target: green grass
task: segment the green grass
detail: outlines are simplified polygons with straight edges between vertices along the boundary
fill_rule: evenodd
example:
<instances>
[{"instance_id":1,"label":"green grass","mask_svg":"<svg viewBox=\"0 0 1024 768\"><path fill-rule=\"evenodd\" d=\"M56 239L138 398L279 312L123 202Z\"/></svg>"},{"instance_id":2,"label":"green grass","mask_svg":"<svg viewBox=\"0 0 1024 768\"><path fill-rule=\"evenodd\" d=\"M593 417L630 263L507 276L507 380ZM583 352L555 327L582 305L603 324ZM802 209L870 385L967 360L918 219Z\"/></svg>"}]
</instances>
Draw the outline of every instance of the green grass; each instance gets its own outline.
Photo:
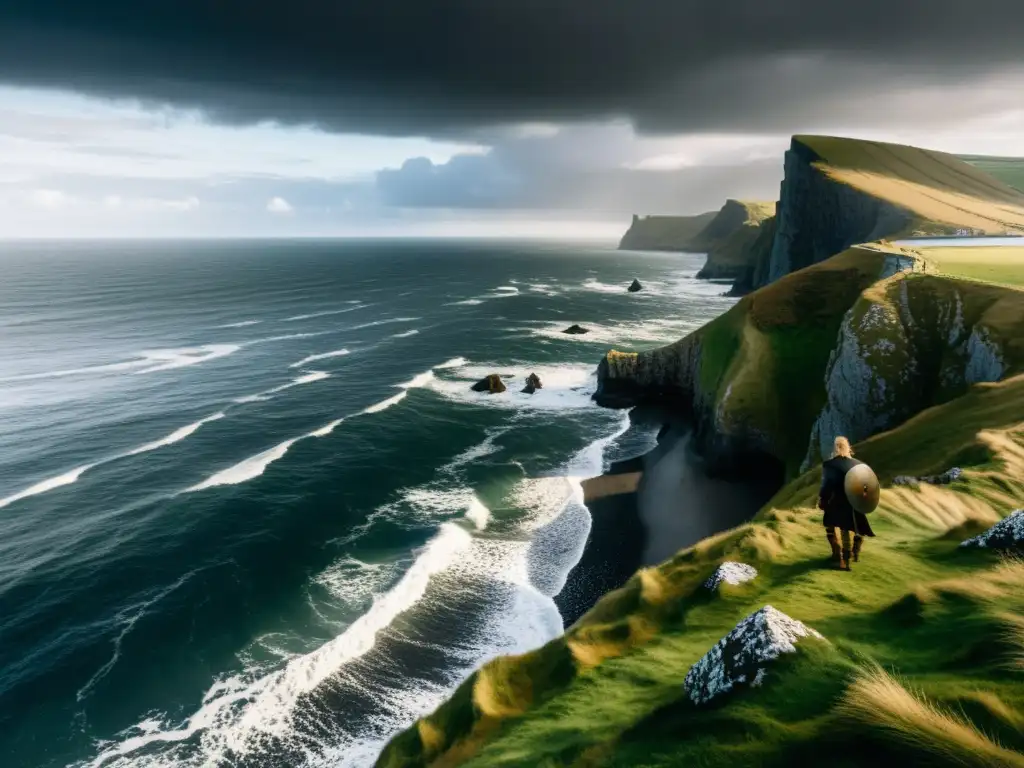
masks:
<instances>
[{"instance_id":1,"label":"green grass","mask_svg":"<svg viewBox=\"0 0 1024 768\"><path fill-rule=\"evenodd\" d=\"M862 192L892 203L912 213L918 219L911 231L938 233L947 229L968 228L980 233L1024 232L1024 193L952 155L908 146L825 136L796 136L793 141L808 147L820 160L814 164L833 180L854 187Z\"/></svg>"},{"instance_id":2,"label":"green grass","mask_svg":"<svg viewBox=\"0 0 1024 768\"><path fill-rule=\"evenodd\" d=\"M1024 287L1024 245L1020 246L956 247L928 247L915 249L923 255L940 273L1000 284Z\"/></svg>"},{"instance_id":3,"label":"green grass","mask_svg":"<svg viewBox=\"0 0 1024 768\"><path fill-rule=\"evenodd\" d=\"M1012 187L1024 191L1024 158L968 155L963 155L959 158L971 165Z\"/></svg>"},{"instance_id":4,"label":"green grass","mask_svg":"<svg viewBox=\"0 0 1024 768\"><path fill-rule=\"evenodd\" d=\"M873 522L879 537L869 541L853 575L829 569L819 513L811 506L816 484L800 479L773 500L755 523L699 544L607 596L562 639L540 651L556 659L568 648L599 645L606 654L600 664L586 664L539 695L512 682L505 693L519 702L518 714L492 720L477 713L473 728L464 727L473 709L455 700L427 721L453 722L452 709L462 710L461 728L446 733L447 747L426 760L381 761L381 765L551 766L802 765L829 754L828 765L894 764L953 765L965 755L980 755L978 765L1020 766L1024 760L1024 731L1017 727L1024 717L1024 673L1013 666L1020 648L1007 629L1024 620L1024 566L1004 565L994 553L958 549L964 523L977 519L988 524L1010 510L1012 501L985 503L978 499L1006 495L989 468L975 467L957 487L936 488L919 504L915 490L887 490ZM773 665L762 689L738 689L710 706L697 708L684 697L682 682L690 666L742 618L767 603L819 630L829 642L803 642L798 652ZM913 449L910 463L889 465L891 473L926 465L945 466L962 453L960 434L948 438L930 433L927 419L919 419L857 447L872 462ZM947 406L966 424L984 423L990 430L1024 423L1024 379L1014 379ZM727 558L753 563L761 572L754 582L710 596L699 587L716 563ZM898 677L898 686L876 701L871 674L880 666ZM921 516L925 503L949 508L942 520ZM933 749L922 749L915 737L932 732ZM1008 432L1016 448L1024 452L1024 435ZM991 456L985 466L1007 469L999 455ZM1024 498L1024 478L1016 478L1013 491Z\"/></svg>"}]
</instances>

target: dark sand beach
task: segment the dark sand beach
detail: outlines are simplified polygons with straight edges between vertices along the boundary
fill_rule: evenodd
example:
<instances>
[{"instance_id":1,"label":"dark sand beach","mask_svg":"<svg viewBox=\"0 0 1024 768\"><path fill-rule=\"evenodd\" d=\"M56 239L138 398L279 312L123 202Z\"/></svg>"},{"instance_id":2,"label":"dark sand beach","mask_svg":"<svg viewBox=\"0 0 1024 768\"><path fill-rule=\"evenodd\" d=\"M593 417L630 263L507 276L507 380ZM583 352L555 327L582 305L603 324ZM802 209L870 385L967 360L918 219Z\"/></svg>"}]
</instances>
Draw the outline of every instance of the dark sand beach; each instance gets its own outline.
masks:
<instances>
[{"instance_id":1,"label":"dark sand beach","mask_svg":"<svg viewBox=\"0 0 1024 768\"><path fill-rule=\"evenodd\" d=\"M689 447L689 428L683 420L668 412L634 411L633 422L660 420L663 426L657 447L645 455L613 464L606 473L583 483L585 500L592 517L592 527L582 558L570 574L565 588L556 600L567 627L572 625L604 594L623 585L641 567L657 564L708 536L737 526L751 519L770 498L776 488L761 482L750 484L708 476L699 457Z\"/></svg>"}]
</instances>

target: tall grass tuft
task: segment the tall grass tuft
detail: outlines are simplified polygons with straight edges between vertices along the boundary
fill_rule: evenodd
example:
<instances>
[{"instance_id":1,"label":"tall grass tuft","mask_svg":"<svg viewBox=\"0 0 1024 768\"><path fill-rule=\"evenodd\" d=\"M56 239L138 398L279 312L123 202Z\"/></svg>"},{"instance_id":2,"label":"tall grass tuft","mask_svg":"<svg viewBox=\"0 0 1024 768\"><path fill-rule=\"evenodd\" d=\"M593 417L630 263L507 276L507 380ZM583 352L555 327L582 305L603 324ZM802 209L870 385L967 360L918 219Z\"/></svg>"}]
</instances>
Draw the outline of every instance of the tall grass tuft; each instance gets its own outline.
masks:
<instances>
[{"instance_id":1,"label":"tall grass tuft","mask_svg":"<svg viewBox=\"0 0 1024 768\"><path fill-rule=\"evenodd\" d=\"M881 730L912 748L930 753L954 765L1007 768L1024 768L1024 754L1004 747L981 731L965 717L945 710L930 702L921 694L910 691L879 667L871 667L863 670L836 709L840 714Z\"/></svg>"}]
</instances>

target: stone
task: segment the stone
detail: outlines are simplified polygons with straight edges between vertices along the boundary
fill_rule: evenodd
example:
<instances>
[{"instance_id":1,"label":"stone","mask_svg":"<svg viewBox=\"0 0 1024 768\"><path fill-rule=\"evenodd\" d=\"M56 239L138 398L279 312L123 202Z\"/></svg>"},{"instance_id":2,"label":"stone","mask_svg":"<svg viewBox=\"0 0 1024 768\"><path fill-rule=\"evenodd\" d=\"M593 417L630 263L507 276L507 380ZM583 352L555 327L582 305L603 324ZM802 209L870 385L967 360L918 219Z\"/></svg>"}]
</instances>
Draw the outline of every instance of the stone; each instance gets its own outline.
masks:
<instances>
[{"instance_id":1,"label":"stone","mask_svg":"<svg viewBox=\"0 0 1024 768\"><path fill-rule=\"evenodd\" d=\"M963 476L963 470L957 466L939 475L917 477L909 476L897 476L893 481L893 485L900 486L908 486L917 485L923 483L935 485L944 485L959 481Z\"/></svg>"},{"instance_id":2,"label":"stone","mask_svg":"<svg viewBox=\"0 0 1024 768\"><path fill-rule=\"evenodd\" d=\"M541 380L535 373L531 373L527 378L526 385L522 391L524 393L532 395L536 390L544 388L543 387Z\"/></svg>"},{"instance_id":3,"label":"stone","mask_svg":"<svg viewBox=\"0 0 1024 768\"><path fill-rule=\"evenodd\" d=\"M1013 549L1024 550L1024 509L1019 509L1012 513L987 531L980 535L962 542L960 546L1007 550Z\"/></svg>"},{"instance_id":4,"label":"stone","mask_svg":"<svg viewBox=\"0 0 1024 768\"><path fill-rule=\"evenodd\" d=\"M501 378L498 374L490 374L472 386L472 390L476 392L483 392L491 394L496 394L506 392L506 387Z\"/></svg>"},{"instance_id":5,"label":"stone","mask_svg":"<svg viewBox=\"0 0 1024 768\"><path fill-rule=\"evenodd\" d=\"M744 619L689 670L684 681L684 690L694 704L703 705L741 685L760 686L765 678L769 663L784 653L796 653L796 644L806 638L825 639L819 633L767 604L758 611Z\"/></svg>"},{"instance_id":6,"label":"stone","mask_svg":"<svg viewBox=\"0 0 1024 768\"><path fill-rule=\"evenodd\" d=\"M573 324L568 328L563 331L563 333L573 335L580 335L584 334L589 333L589 330L577 324Z\"/></svg>"},{"instance_id":7,"label":"stone","mask_svg":"<svg viewBox=\"0 0 1024 768\"><path fill-rule=\"evenodd\" d=\"M633 293L641 291L643 288L642 284L640 283L638 279L634 279L628 289L629 292Z\"/></svg>"},{"instance_id":8,"label":"stone","mask_svg":"<svg viewBox=\"0 0 1024 768\"><path fill-rule=\"evenodd\" d=\"M759 574L755 568L746 564L735 562L724 562L719 566L708 580L704 584L704 588L714 592L723 583L736 586L753 580Z\"/></svg>"}]
</instances>

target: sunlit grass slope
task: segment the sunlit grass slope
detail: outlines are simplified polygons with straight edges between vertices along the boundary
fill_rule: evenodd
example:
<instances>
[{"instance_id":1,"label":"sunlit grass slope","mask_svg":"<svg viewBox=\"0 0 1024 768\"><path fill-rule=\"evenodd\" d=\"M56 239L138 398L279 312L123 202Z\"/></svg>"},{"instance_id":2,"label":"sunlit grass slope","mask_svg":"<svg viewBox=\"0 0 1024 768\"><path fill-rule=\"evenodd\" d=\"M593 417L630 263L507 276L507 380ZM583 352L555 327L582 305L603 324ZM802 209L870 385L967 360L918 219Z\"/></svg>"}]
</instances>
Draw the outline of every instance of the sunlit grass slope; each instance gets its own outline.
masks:
<instances>
[{"instance_id":1,"label":"sunlit grass slope","mask_svg":"<svg viewBox=\"0 0 1024 768\"><path fill-rule=\"evenodd\" d=\"M815 500L818 474L810 471L781 490L752 523L704 541L659 566L638 572L623 588L608 594L563 637L528 655L496 660L471 677L447 704L395 740L380 758L379 766L569 766L908 765L1024 766L1024 669L1020 663L1024 622L1024 564L987 551L959 549L958 543L1024 504L1024 375L1000 383L977 386L961 398L925 412L900 427L857 445L858 453L884 477L961 465L967 469L962 480L949 486L887 488L872 521L878 537L869 541L853 574L831 570ZM807 640L773 664L761 688L741 688L704 707L693 705L682 689L687 670L740 620L767 603L821 632L827 642ZM700 585L726 559L751 563L760 573L751 583L710 593Z\"/></svg>"},{"instance_id":2,"label":"sunlit grass slope","mask_svg":"<svg viewBox=\"0 0 1024 768\"><path fill-rule=\"evenodd\" d=\"M812 150L819 160L813 164L833 180L846 184L872 196L888 201L912 213L919 221L916 229L929 232L934 224L992 234L1024 230L1024 194L978 168L950 154L895 144L824 136L800 135L793 139Z\"/></svg>"},{"instance_id":3,"label":"sunlit grass slope","mask_svg":"<svg viewBox=\"0 0 1024 768\"><path fill-rule=\"evenodd\" d=\"M972 155L970 156L959 156L966 162L984 172L998 179L1004 183L1019 190L1024 190L1024 158L1014 157L980 156Z\"/></svg>"},{"instance_id":4,"label":"sunlit grass slope","mask_svg":"<svg viewBox=\"0 0 1024 768\"><path fill-rule=\"evenodd\" d=\"M964 246L915 248L938 273L969 278L981 281L1024 287L1024 243L1020 247L1008 246L968 247Z\"/></svg>"}]
</instances>

